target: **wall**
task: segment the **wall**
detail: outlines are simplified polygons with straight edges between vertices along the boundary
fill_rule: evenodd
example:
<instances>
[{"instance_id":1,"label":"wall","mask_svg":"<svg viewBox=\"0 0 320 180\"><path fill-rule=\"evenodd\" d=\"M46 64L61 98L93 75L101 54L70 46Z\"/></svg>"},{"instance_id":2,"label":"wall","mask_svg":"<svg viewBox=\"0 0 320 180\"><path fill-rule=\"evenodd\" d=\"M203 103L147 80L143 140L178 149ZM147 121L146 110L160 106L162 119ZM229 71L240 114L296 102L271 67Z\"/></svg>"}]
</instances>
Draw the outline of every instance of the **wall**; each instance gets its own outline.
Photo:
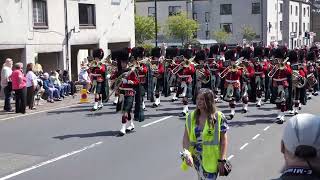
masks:
<instances>
[{"instance_id":1,"label":"wall","mask_svg":"<svg viewBox=\"0 0 320 180\"><path fill-rule=\"evenodd\" d=\"M200 39L206 39L206 34L207 26L205 20L205 13L208 12L210 13L210 3L206 0L200 0L198 1L194 1L193 6L193 10L196 14L197 12L197 20L199 24L199 29L197 33L197 38ZM210 18L208 24L208 30L211 32L211 36L212 34L211 26L210 24L212 23L211 20L215 21L215 19ZM212 35L211 37L208 38L211 39L212 39ZM210 16L212 16L211 13Z\"/></svg>"}]
</instances>

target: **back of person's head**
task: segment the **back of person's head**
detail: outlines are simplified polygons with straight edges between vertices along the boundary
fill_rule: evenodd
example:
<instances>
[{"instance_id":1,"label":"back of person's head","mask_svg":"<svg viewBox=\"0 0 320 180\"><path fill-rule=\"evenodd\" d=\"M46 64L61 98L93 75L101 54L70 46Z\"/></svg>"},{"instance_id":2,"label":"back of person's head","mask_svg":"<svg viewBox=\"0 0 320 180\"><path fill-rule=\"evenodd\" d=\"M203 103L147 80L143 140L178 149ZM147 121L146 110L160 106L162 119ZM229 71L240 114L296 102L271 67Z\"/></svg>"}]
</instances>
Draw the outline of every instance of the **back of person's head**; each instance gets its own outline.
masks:
<instances>
[{"instance_id":1,"label":"back of person's head","mask_svg":"<svg viewBox=\"0 0 320 180\"><path fill-rule=\"evenodd\" d=\"M22 69L23 67L23 63L19 62L14 64L14 69Z\"/></svg>"},{"instance_id":2,"label":"back of person's head","mask_svg":"<svg viewBox=\"0 0 320 180\"><path fill-rule=\"evenodd\" d=\"M282 145L282 152L284 153L285 159L287 166L290 166L290 164L296 164L294 165L300 164L309 168L310 168L320 176L320 116L309 114L300 114L293 117L287 122L283 132Z\"/></svg>"}]
</instances>

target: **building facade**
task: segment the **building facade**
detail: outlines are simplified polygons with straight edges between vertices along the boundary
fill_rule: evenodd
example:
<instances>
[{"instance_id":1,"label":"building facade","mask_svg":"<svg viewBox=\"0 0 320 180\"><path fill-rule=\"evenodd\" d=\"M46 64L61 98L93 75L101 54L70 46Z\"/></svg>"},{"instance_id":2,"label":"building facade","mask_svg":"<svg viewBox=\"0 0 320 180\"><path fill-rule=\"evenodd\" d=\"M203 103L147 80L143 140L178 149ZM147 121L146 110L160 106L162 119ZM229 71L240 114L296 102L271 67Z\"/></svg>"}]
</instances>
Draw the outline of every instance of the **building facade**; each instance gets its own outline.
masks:
<instances>
[{"instance_id":1,"label":"building facade","mask_svg":"<svg viewBox=\"0 0 320 180\"><path fill-rule=\"evenodd\" d=\"M158 20L162 25L172 13L173 14L180 10L187 12L189 17L193 18L199 22L199 30L196 35L197 39L211 39L213 32L222 29L231 34L227 44L241 44L247 42L243 35L243 29L248 28L253 29L256 34L252 42L265 45L276 44L286 45L290 48L294 48L312 44L313 40L313 34L310 27L311 15L311 8L309 0L197 0L177 0L158 0ZM136 7L136 14L144 16L154 16L154 0L137 0Z\"/></svg>"},{"instance_id":2,"label":"building facade","mask_svg":"<svg viewBox=\"0 0 320 180\"><path fill-rule=\"evenodd\" d=\"M66 0L16 0L14 1L0 1L0 12L0 63L10 56L15 62L21 61L25 64L32 62L36 62L42 64L44 71L50 71L58 69L65 69L70 71L74 80L76 80L81 61L92 53L93 48L102 48L107 53L109 49L115 49L123 47L131 47L135 45L134 32L134 1L108 0L80 0L76 1Z\"/></svg>"},{"instance_id":3,"label":"building facade","mask_svg":"<svg viewBox=\"0 0 320 180\"><path fill-rule=\"evenodd\" d=\"M315 36L314 40L315 42L319 42L320 44L320 0L312 0L312 5L313 5L312 7L311 22L312 20L311 24L311 28L312 32L314 32L316 36Z\"/></svg>"}]
</instances>

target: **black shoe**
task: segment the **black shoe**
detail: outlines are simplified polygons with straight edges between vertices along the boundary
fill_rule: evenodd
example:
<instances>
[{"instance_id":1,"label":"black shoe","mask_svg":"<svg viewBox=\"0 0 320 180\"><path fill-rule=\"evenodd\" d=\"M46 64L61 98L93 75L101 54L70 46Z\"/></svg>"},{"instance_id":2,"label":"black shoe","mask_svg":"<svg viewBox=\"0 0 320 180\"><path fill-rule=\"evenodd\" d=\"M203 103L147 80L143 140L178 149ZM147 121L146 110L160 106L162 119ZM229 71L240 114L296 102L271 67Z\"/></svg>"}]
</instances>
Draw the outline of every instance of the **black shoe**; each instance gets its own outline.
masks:
<instances>
[{"instance_id":1,"label":"black shoe","mask_svg":"<svg viewBox=\"0 0 320 180\"><path fill-rule=\"evenodd\" d=\"M152 106L154 108L158 107L158 105L154 103Z\"/></svg>"},{"instance_id":2,"label":"black shoe","mask_svg":"<svg viewBox=\"0 0 320 180\"><path fill-rule=\"evenodd\" d=\"M247 110L246 109L242 109L242 113L247 113Z\"/></svg>"},{"instance_id":3,"label":"black shoe","mask_svg":"<svg viewBox=\"0 0 320 180\"><path fill-rule=\"evenodd\" d=\"M14 112L14 110L10 109L12 110L3 110L6 112Z\"/></svg>"},{"instance_id":4,"label":"black shoe","mask_svg":"<svg viewBox=\"0 0 320 180\"><path fill-rule=\"evenodd\" d=\"M278 124L283 124L285 122L283 120L279 119L275 122Z\"/></svg>"},{"instance_id":5,"label":"black shoe","mask_svg":"<svg viewBox=\"0 0 320 180\"><path fill-rule=\"evenodd\" d=\"M299 107L298 109L301 110L303 108Z\"/></svg>"},{"instance_id":6,"label":"black shoe","mask_svg":"<svg viewBox=\"0 0 320 180\"><path fill-rule=\"evenodd\" d=\"M127 133L129 133L133 131L134 129L135 128L128 129L127 127L126 132Z\"/></svg>"},{"instance_id":7,"label":"black shoe","mask_svg":"<svg viewBox=\"0 0 320 180\"><path fill-rule=\"evenodd\" d=\"M117 136L117 137L121 137L125 135L125 134L120 131L119 132Z\"/></svg>"},{"instance_id":8,"label":"black shoe","mask_svg":"<svg viewBox=\"0 0 320 180\"><path fill-rule=\"evenodd\" d=\"M256 105L256 107L261 107L261 105Z\"/></svg>"},{"instance_id":9,"label":"black shoe","mask_svg":"<svg viewBox=\"0 0 320 180\"><path fill-rule=\"evenodd\" d=\"M185 117L186 115L186 113L182 112L179 114L179 117Z\"/></svg>"},{"instance_id":10,"label":"black shoe","mask_svg":"<svg viewBox=\"0 0 320 180\"><path fill-rule=\"evenodd\" d=\"M232 120L234 117L234 115L232 114L230 114L228 120Z\"/></svg>"}]
</instances>

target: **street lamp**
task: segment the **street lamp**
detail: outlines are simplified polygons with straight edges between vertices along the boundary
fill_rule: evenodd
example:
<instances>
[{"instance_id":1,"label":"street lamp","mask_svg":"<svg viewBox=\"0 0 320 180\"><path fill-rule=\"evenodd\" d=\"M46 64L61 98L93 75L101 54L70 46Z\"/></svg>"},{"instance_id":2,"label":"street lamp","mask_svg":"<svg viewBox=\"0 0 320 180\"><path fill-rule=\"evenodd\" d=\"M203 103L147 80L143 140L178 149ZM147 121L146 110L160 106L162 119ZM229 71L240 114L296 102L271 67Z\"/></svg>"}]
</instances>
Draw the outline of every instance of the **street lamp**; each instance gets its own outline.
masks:
<instances>
[{"instance_id":1,"label":"street lamp","mask_svg":"<svg viewBox=\"0 0 320 180\"><path fill-rule=\"evenodd\" d=\"M155 44L156 48L158 45L158 41L157 34L158 36L157 22L157 0L154 1L155 9Z\"/></svg>"},{"instance_id":2,"label":"street lamp","mask_svg":"<svg viewBox=\"0 0 320 180\"><path fill-rule=\"evenodd\" d=\"M209 35L208 22L206 22L206 23L206 38L207 40Z\"/></svg>"}]
</instances>

